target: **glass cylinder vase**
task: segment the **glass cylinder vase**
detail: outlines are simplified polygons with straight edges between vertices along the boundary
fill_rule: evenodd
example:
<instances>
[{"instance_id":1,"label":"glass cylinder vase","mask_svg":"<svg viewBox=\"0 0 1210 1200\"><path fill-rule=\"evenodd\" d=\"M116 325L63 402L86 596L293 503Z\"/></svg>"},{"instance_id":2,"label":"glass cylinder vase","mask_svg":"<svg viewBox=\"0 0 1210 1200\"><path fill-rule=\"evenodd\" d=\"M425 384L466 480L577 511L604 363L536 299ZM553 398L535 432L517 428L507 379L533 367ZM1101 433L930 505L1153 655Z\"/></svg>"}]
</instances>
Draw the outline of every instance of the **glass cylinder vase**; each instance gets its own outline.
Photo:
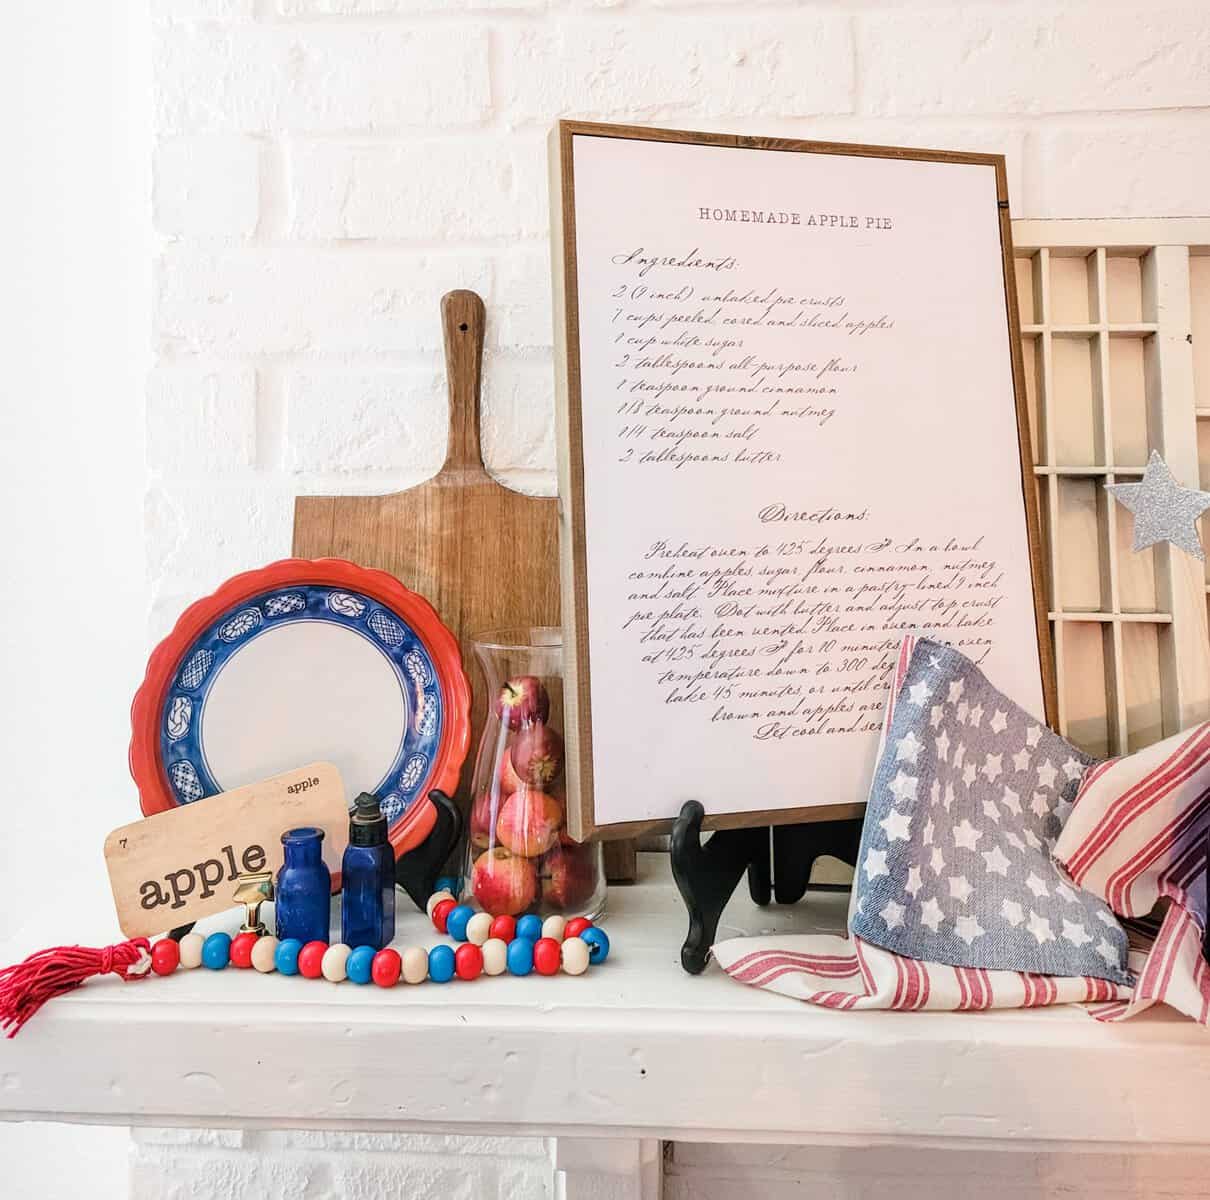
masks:
<instances>
[{"instance_id":1,"label":"glass cylinder vase","mask_svg":"<svg viewBox=\"0 0 1210 1200\"><path fill-rule=\"evenodd\" d=\"M472 787L473 804L468 823L464 900L491 915L582 915L595 920L603 914L606 893L601 843L577 844L567 831L561 629L531 627L493 631L473 637L473 647L484 678L487 713L476 758Z\"/></svg>"}]
</instances>

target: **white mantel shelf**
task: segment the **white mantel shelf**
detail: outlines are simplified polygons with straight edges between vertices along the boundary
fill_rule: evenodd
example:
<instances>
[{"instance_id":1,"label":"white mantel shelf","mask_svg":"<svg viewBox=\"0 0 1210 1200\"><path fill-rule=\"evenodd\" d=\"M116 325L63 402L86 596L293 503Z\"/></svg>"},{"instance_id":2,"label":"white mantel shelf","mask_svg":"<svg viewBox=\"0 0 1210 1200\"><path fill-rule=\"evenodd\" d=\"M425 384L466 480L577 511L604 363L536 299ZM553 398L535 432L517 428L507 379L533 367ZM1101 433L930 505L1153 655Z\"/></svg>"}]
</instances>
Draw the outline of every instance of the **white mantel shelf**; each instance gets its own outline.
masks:
<instances>
[{"instance_id":1,"label":"white mantel shelf","mask_svg":"<svg viewBox=\"0 0 1210 1200\"><path fill-rule=\"evenodd\" d=\"M579 978L504 978L384 990L236 970L183 972L130 985L108 978L51 1002L14 1040L0 1043L0 1118L99 1123L461 1132L548 1136L592 1154L589 1139L615 1139L615 1149L655 1146L653 1139L843 1144L885 1142L1034 1149L1206 1144L1205 1098L1210 1096L1210 1040L1195 1024L1160 1011L1120 1025L1102 1025L1076 1007L966 1014L837 1013L735 984L712 963L703 976L689 977L678 964L686 917L662 856L643 855L641 883L611 890L607 925L614 947L609 962ZM742 886L722 922L728 931L835 928L843 921L843 897L815 895L797 908L758 910ZM400 920L397 944L442 941L410 904Z\"/></svg>"}]
</instances>

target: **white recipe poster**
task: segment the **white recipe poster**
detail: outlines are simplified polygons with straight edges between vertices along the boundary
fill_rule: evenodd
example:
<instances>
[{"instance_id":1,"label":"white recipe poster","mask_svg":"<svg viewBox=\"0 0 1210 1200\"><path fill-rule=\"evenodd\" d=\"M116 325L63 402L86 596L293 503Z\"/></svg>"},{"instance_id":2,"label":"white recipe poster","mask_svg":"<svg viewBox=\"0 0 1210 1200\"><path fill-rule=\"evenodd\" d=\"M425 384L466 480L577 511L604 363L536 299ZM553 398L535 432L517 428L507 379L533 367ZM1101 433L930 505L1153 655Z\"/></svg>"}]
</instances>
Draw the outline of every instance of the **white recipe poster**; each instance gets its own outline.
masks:
<instances>
[{"instance_id":1,"label":"white recipe poster","mask_svg":"<svg viewBox=\"0 0 1210 1200\"><path fill-rule=\"evenodd\" d=\"M564 186L565 259L570 375L562 407L561 488L580 547L564 546L569 642L579 694L576 786L586 803L584 829L673 818L685 800L699 799L709 815L799 810L864 802L877 747L890 667L903 634L922 630L959 648L1026 709L1043 715L1043 687L1008 321L995 163L717 145L575 133L569 143L574 194Z\"/></svg>"}]
</instances>

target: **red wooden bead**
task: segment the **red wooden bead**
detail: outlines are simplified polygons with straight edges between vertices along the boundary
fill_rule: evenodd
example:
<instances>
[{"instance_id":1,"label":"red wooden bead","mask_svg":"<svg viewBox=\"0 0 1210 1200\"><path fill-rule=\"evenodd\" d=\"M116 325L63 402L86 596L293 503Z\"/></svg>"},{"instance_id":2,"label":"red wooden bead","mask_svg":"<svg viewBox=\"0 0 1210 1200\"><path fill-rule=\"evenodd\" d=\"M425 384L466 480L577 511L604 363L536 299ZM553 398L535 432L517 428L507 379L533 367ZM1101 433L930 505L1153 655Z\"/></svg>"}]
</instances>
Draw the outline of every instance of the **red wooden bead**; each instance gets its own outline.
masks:
<instances>
[{"instance_id":1,"label":"red wooden bead","mask_svg":"<svg viewBox=\"0 0 1210 1200\"><path fill-rule=\"evenodd\" d=\"M584 930L592 926L592 921L584 917L576 917L567 921L564 931L564 940L574 937L578 937Z\"/></svg>"},{"instance_id":2,"label":"red wooden bead","mask_svg":"<svg viewBox=\"0 0 1210 1200\"><path fill-rule=\"evenodd\" d=\"M455 971L459 978L465 980L474 980L481 974L483 967L483 957L481 949L478 945L469 942L459 945L455 953Z\"/></svg>"},{"instance_id":3,"label":"red wooden bead","mask_svg":"<svg viewBox=\"0 0 1210 1200\"><path fill-rule=\"evenodd\" d=\"M239 968L249 968L251 964L251 955L253 947L259 935L253 932L242 932L233 939L230 948L230 965Z\"/></svg>"},{"instance_id":4,"label":"red wooden bead","mask_svg":"<svg viewBox=\"0 0 1210 1200\"><path fill-rule=\"evenodd\" d=\"M321 977L323 957L328 948L328 943L321 941L312 941L303 946L299 952L297 961L300 974L306 978L315 979Z\"/></svg>"},{"instance_id":5,"label":"red wooden bead","mask_svg":"<svg viewBox=\"0 0 1210 1200\"><path fill-rule=\"evenodd\" d=\"M499 939L507 943L512 941L516 934L516 917L508 915L501 915L494 918L489 929L489 937Z\"/></svg>"},{"instance_id":6,"label":"red wooden bead","mask_svg":"<svg viewBox=\"0 0 1210 1200\"><path fill-rule=\"evenodd\" d=\"M397 983L401 975L402 963L400 954L395 950L388 947L379 951L374 956L371 967L371 978L376 985L387 988L392 987Z\"/></svg>"},{"instance_id":7,"label":"red wooden bead","mask_svg":"<svg viewBox=\"0 0 1210 1200\"><path fill-rule=\"evenodd\" d=\"M456 906L456 902L451 899L446 899L437 904L433 909L432 922L437 931L444 934L447 932L446 924L448 915Z\"/></svg>"},{"instance_id":8,"label":"red wooden bead","mask_svg":"<svg viewBox=\"0 0 1210 1200\"><path fill-rule=\"evenodd\" d=\"M541 974L549 976L557 973L560 967L561 952L559 942L552 938L541 938L534 944L533 957L534 968Z\"/></svg>"},{"instance_id":9,"label":"red wooden bead","mask_svg":"<svg viewBox=\"0 0 1210 1200\"><path fill-rule=\"evenodd\" d=\"M179 943L171 938L163 938L152 947L151 953L153 973L163 976L171 974L179 965L180 955Z\"/></svg>"}]
</instances>

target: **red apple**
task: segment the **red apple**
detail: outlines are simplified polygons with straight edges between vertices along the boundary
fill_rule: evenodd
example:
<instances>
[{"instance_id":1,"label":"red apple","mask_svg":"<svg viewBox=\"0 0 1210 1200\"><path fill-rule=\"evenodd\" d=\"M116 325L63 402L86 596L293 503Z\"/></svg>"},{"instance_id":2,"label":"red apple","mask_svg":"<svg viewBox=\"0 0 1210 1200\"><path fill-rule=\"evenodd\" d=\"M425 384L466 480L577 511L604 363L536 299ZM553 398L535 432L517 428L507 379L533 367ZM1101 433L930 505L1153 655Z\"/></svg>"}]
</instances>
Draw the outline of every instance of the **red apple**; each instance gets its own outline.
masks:
<instances>
[{"instance_id":1,"label":"red apple","mask_svg":"<svg viewBox=\"0 0 1210 1200\"><path fill-rule=\"evenodd\" d=\"M511 760L515 771L522 781L544 789L554 782L562 772L564 759L564 743L558 732L543 722L535 722L522 729L513 742L511 750Z\"/></svg>"},{"instance_id":2,"label":"red apple","mask_svg":"<svg viewBox=\"0 0 1210 1200\"><path fill-rule=\"evenodd\" d=\"M522 787L507 799L499 814L496 831L498 841L515 854L529 858L538 857L556 843L564 818L563 806L553 797L535 788Z\"/></svg>"},{"instance_id":3,"label":"red apple","mask_svg":"<svg viewBox=\"0 0 1210 1200\"><path fill-rule=\"evenodd\" d=\"M533 722L544 722L549 714L550 698L540 679L535 676L528 675L511 678L507 681L496 696L493 707L496 716L507 724L509 729L518 730Z\"/></svg>"},{"instance_id":4,"label":"red apple","mask_svg":"<svg viewBox=\"0 0 1210 1200\"><path fill-rule=\"evenodd\" d=\"M469 835L471 843L476 849L487 849L494 841L494 825L492 807L492 792L486 789L477 796L472 806L469 824ZM503 802L502 796L497 803L497 818L499 811L499 807Z\"/></svg>"},{"instance_id":5,"label":"red apple","mask_svg":"<svg viewBox=\"0 0 1210 1200\"><path fill-rule=\"evenodd\" d=\"M582 907L591 897L597 882L592 850L587 846L561 840L540 861L538 871L542 901L565 911L573 911Z\"/></svg>"},{"instance_id":6,"label":"red apple","mask_svg":"<svg viewBox=\"0 0 1210 1200\"><path fill-rule=\"evenodd\" d=\"M501 798L510 795L520 787L522 783L513 766L510 754L506 752L501 759L497 774L497 778Z\"/></svg>"},{"instance_id":7,"label":"red apple","mask_svg":"<svg viewBox=\"0 0 1210 1200\"><path fill-rule=\"evenodd\" d=\"M514 856L501 846L484 852L475 862L472 871L471 886L473 894L485 911L494 916L520 914L533 903L537 894L537 878L534 866L528 859Z\"/></svg>"}]
</instances>

